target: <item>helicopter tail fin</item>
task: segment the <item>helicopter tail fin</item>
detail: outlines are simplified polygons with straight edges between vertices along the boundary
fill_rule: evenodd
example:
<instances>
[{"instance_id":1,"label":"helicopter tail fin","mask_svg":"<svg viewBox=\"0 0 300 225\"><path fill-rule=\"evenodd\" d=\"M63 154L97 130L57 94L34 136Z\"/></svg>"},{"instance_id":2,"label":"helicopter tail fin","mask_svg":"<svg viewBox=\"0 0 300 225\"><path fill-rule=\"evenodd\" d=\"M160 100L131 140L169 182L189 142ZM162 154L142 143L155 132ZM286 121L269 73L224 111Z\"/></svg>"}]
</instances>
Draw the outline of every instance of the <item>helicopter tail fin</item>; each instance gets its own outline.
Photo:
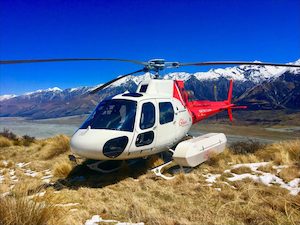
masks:
<instances>
[{"instance_id":1,"label":"helicopter tail fin","mask_svg":"<svg viewBox=\"0 0 300 225\"><path fill-rule=\"evenodd\" d=\"M227 100L230 105L231 103L232 98L233 86L233 80L230 80L228 94L228 99Z\"/></svg>"},{"instance_id":2,"label":"helicopter tail fin","mask_svg":"<svg viewBox=\"0 0 300 225\"><path fill-rule=\"evenodd\" d=\"M230 107L226 110L228 110L228 112L229 119L232 123L233 119L232 108Z\"/></svg>"},{"instance_id":3,"label":"helicopter tail fin","mask_svg":"<svg viewBox=\"0 0 300 225\"><path fill-rule=\"evenodd\" d=\"M231 103L232 101L233 84L233 80L230 80L228 93L228 97L227 101L226 101L228 105L227 104L227 109L230 122L231 121L233 121L233 118L232 109L245 109L248 107L246 106L237 106Z\"/></svg>"},{"instance_id":4,"label":"helicopter tail fin","mask_svg":"<svg viewBox=\"0 0 300 225\"><path fill-rule=\"evenodd\" d=\"M228 95L227 103L230 105L232 105L231 102L232 98L233 86L233 80L230 80L229 86ZM231 121L233 121L232 106L230 106L227 108L229 119Z\"/></svg>"}]
</instances>

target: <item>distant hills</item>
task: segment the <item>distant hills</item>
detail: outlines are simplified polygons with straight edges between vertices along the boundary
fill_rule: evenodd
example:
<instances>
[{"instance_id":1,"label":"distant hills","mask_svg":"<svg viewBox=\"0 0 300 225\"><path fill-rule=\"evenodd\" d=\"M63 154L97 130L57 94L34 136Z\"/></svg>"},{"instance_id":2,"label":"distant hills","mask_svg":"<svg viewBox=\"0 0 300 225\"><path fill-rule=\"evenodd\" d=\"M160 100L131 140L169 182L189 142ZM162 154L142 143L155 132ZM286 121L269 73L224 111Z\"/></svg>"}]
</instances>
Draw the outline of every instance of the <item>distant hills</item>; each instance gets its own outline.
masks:
<instances>
[{"instance_id":1,"label":"distant hills","mask_svg":"<svg viewBox=\"0 0 300 225\"><path fill-rule=\"evenodd\" d=\"M197 99L204 99L213 100L216 98L220 100L226 99L229 81L229 79L234 79L234 90L233 95L235 104L247 105L250 109L261 109L265 110L276 109L300 109L300 69L264 66L237 66L225 68L212 69L206 72L198 72L193 74L182 72L170 73L165 75L162 79L172 79L185 80L185 85L186 89L193 90ZM127 91L134 92L141 80L150 79L151 74L147 73L140 76L125 78L115 83L97 94L93 95L87 94L96 87L84 87L70 88L62 90L56 87L44 90L40 90L20 95L6 95L0 96L0 116L15 116L28 117L34 119L52 118L84 114L92 111L99 101L112 96ZM217 88L217 95L214 97L214 88L215 84ZM300 64L299 60L290 64Z\"/></svg>"}]
</instances>

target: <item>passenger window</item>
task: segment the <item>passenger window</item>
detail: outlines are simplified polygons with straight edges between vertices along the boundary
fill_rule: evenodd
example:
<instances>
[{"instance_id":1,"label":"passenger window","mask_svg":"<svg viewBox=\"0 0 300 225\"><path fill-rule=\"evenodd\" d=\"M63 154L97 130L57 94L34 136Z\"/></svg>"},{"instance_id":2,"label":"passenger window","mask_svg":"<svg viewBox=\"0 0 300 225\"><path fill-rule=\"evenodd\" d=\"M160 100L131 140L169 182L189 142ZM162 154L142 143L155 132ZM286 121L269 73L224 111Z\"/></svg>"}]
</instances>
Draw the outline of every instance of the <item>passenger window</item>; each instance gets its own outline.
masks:
<instances>
[{"instance_id":1,"label":"passenger window","mask_svg":"<svg viewBox=\"0 0 300 225\"><path fill-rule=\"evenodd\" d=\"M140 89L140 92L145 93L147 91L148 85L142 85Z\"/></svg>"},{"instance_id":2,"label":"passenger window","mask_svg":"<svg viewBox=\"0 0 300 225\"><path fill-rule=\"evenodd\" d=\"M142 107L142 110L140 122L140 128L143 129L147 129L153 127L155 123L155 109L154 105L150 102L146 103L144 103Z\"/></svg>"},{"instance_id":3,"label":"passenger window","mask_svg":"<svg viewBox=\"0 0 300 225\"><path fill-rule=\"evenodd\" d=\"M145 145L149 145L153 142L154 138L154 133L153 131L149 131L149 132L142 133L137 136L136 143L135 142L136 147L145 146Z\"/></svg>"},{"instance_id":4,"label":"passenger window","mask_svg":"<svg viewBox=\"0 0 300 225\"><path fill-rule=\"evenodd\" d=\"M174 119L174 110L172 104L169 102L163 102L159 103L160 122L160 124L165 124L173 121Z\"/></svg>"}]
</instances>

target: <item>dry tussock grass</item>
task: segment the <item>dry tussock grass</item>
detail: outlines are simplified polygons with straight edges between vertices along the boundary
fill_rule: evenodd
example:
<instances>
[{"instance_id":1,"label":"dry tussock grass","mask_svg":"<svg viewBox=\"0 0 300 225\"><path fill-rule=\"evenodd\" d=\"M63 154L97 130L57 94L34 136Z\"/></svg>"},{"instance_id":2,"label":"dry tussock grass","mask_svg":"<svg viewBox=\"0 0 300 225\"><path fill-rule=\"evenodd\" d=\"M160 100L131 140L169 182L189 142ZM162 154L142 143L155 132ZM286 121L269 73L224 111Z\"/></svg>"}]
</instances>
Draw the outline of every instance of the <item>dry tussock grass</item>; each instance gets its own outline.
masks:
<instances>
[{"instance_id":1,"label":"dry tussock grass","mask_svg":"<svg viewBox=\"0 0 300 225\"><path fill-rule=\"evenodd\" d=\"M70 139L65 135L59 135L52 138L48 139L47 140L47 144L42 148L43 154L42 153L42 158L48 160L53 158L57 156L66 152L70 151L70 147L69 143Z\"/></svg>"},{"instance_id":2,"label":"dry tussock grass","mask_svg":"<svg viewBox=\"0 0 300 225\"><path fill-rule=\"evenodd\" d=\"M29 200L26 198L21 198L5 197L0 199L0 223L4 225L33 225L31 224L42 225L47 224L50 218L54 216L54 211L52 208L40 203L33 201Z\"/></svg>"},{"instance_id":3,"label":"dry tussock grass","mask_svg":"<svg viewBox=\"0 0 300 225\"><path fill-rule=\"evenodd\" d=\"M70 162L66 160L60 160L60 161L55 163L53 167L53 172L54 176L61 178L63 178L67 177L70 172L71 172L72 168L72 166Z\"/></svg>"},{"instance_id":4,"label":"dry tussock grass","mask_svg":"<svg viewBox=\"0 0 300 225\"><path fill-rule=\"evenodd\" d=\"M284 168L280 171L279 176L281 178L286 182L288 182L296 178L300 177L300 171L298 167L292 166L291 167L285 168Z\"/></svg>"},{"instance_id":5,"label":"dry tussock grass","mask_svg":"<svg viewBox=\"0 0 300 225\"><path fill-rule=\"evenodd\" d=\"M5 161L0 161L0 168L11 168L13 165L14 167L14 165L13 161L9 160Z\"/></svg>"},{"instance_id":6,"label":"dry tussock grass","mask_svg":"<svg viewBox=\"0 0 300 225\"><path fill-rule=\"evenodd\" d=\"M33 224L38 225L55 224L59 224L59 218L54 218L58 215L62 216L61 215L61 211L56 207L46 202L38 202L33 200L28 196L29 190L25 189L19 189L20 192L14 192L17 194L14 194L0 198L0 225L31 225Z\"/></svg>"},{"instance_id":7,"label":"dry tussock grass","mask_svg":"<svg viewBox=\"0 0 300 225\"><path fill-rule=\"evenodd\" d=\"M30 177L23 177L22 181L27 181L25 182L20 182L16 183L14 188L12 189L11 193L14 197L19 198L21 198L25 196L34 194L42 190L42 186L40 180Z\"/></svg>"},{"instance_id":8,"label":"dry tussock grass","mask_svg":"<svg viewBox=\"0 0 300 225\"><path fill-rule=\"evenodd\" d=\"M249 167L243 166L240 167L232 169L231 170L232 173L239 174L252 173L252 171Z\"/></svg>"},{"instance_id":9,"label":"dry tussock grass","mask_svg":"<svg viewBox=\"0 0 300 225\"><path fill-rule=\"evenodd\" d=\"M272 167L274 166L273 163L270 163L268 164L267 165L258 167L258 170L264 172L273 174L277 174L277 170Z\"/></svg>"},{"instance_id":10,"label":"dry tussock grass","mask_svg":"<svg viewBox=\"0 0 300 225\"><path fill-rule=\"evenodd\" d=\"M8 138L1 136L0 137L0 147L8 147L12 145L12 143Z\"/></svg>"},{"instance_id":11,"label":"dry tussock grass","mask_svg":"<svg viewBox=\"0 0 300 225\"><path fill-rule=\"evenodd\" d=\"M298 163L300 160L300 140L296 140L292 141L289 141L279 142L265 146L266 147L258 151L255 155L261 160L269 161L273 161L276 164L286 165L290 165L294 163Z\"/></svg>"},{"instance_id":12,"label":"dry tussock grass","mask_svg":"<svg viewBox=\"0 0 300 225\"><path fill-rule=\"evenodd\" d=\"M212 156L211 160L194 169L191 173L176 175L175 179L168 181L156 178L150 173L146 172L142 175L133 178L129 176L133 173L129 168L121 170L124 178L117 182L108 183L102 187L95 188L98 182L105 178L95 173L86 174L86 180L82 182L72 182L68 179L63 179L66 185L57 194L55 187L46 188L47 193L37 200L38 204L46 202L45 207L57 204L70 203L79 203L79 205L67 207L59 207L59 210L64 212L62 216L58 211L47 211L46 215L51 215L44 220L44 224L82 224L94 215L99 215L105 219L114 219L126 222L143 222L148 225L167 225L184 224L188 225L205 224L252 224L256 225L267 224L300 224L300 196L293 196L286 190L276 186L267 186L248 180L229 183L237 188L235 189L224 183L229 174L223 174L212 187L208 187L203 174L212 173L221 173L226 169L230 168L232 164L258 162L275 160L276 164L287 165L295 169L281 170L283 179L292 179L286 175L294 174L294 178L299 170L297 166L299 162L300 141L293 142L282 142L268 145L251 153L234 153L229 149L219 155ZM58 150L57 137L38 142L26 148L18 147L14 160L20 161L38 153L40 155L35 157L36 161L29 165L39 171L46 168L52 168L55 178L65 178L69 173L70 165L66 161L65 157L68 150L66 146L68 139L59 137L63 145L62 149ZM22 183L31 183L30 192L26 191L26 195L39 191L40 180L23 177ZM5 197L16 202L22 197L21 193L27 190L25 186L16 186L12 196ZM275 172L271 164L258 170ZM54 154L48 154L49 160L41 160L51 147ZM9 159L12 149L3 152L5 157ZM250 172L242 166L237 173ZM151 163L155 164L158 159L154 159ZM13 209L17 203L11 203ZM113 173L110 178L114 180ZM221 191L215 190L217 186ZM292 174L290 170L295 170Z\"/></svg>"},{"instance_id":13,"label":"dry tussock grass","mask_svg":"<svg viewBox=\"0 0 300 225\"><path fill-rule=\"evenodd\" d=\"M163 164L164 162L158 155L154 155L150 157L147 163L149 168L154 168L158 166Z\"/></svg>"}]
</instances>

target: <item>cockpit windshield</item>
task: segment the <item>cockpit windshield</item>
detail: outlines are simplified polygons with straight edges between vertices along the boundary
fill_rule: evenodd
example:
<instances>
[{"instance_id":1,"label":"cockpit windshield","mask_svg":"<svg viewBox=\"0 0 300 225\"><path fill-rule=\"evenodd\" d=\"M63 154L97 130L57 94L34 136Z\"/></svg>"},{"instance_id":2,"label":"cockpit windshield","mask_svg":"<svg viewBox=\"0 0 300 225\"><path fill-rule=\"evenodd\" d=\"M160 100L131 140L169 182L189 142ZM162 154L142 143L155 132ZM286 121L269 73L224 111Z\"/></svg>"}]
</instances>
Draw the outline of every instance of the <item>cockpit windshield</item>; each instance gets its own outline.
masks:
<instances>
[{"instance_id":1,"label":"cockpit windshield","mask_svg":"<svg viewBox=\"0 0 300 225\"><path fill-rule=\"evenodd\" d=\"M127 131L132 132L134 128L135 117L136 113L136 107L137 103L134 101L122 99L112 99L101 102L87 120L83 124L80 129L85 129L89 127L89 125L91 129L105 129L114 130Z\"/></svg>"}]
</instances>

